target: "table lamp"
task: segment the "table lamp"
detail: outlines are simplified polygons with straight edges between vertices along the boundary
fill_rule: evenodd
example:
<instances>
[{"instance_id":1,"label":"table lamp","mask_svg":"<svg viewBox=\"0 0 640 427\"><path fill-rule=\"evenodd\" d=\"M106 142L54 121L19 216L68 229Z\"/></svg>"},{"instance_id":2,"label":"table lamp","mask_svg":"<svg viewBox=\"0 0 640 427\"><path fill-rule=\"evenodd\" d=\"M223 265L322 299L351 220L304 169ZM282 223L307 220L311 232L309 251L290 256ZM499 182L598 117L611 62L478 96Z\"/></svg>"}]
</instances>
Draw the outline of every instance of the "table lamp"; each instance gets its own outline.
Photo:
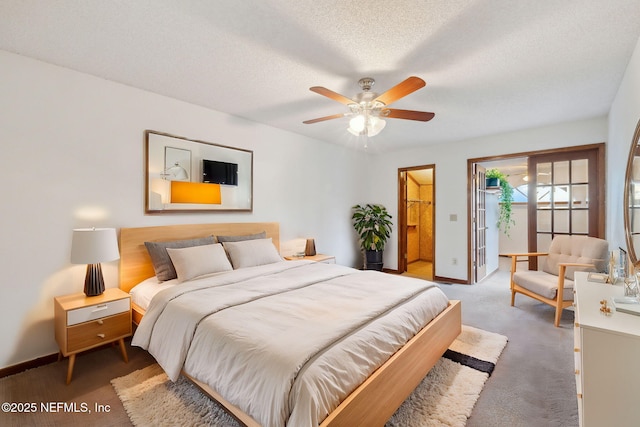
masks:
<instances>
[{"instance_id":1,"label":"table lamp","mask_svg":"<svg viewBox=\"0 0 640 427\"><path fill-rule=\"evenodd\" d=\"M87 268L84 287L84 293L88 296L96 296L102 294L105 289L103 277L100 263L114 260L119 258L119 252L115 228L88 228L86 229L74 229L73 233L71 255L71 262L74 264L87 264Z\"/></svg>"}]
</instances>

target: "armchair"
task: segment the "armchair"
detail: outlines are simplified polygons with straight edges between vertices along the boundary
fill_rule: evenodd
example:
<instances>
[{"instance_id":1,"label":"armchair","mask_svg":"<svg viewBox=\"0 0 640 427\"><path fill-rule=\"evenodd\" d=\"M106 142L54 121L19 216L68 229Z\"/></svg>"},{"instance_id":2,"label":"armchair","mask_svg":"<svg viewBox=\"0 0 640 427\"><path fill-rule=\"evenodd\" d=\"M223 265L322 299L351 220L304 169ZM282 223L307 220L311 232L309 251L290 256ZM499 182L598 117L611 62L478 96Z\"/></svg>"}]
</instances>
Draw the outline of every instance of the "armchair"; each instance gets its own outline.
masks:
<instances>
[{"instance_id":1,"label":"armchair","mask_svg":"<svg viewBox=\"0 0 640 427\"><path fill-rule=\"evenodd\" d=\"M558 328L562 310L573 304L573 279L575 271L604 271L608 260L608 242L598 238L579 235L558 235L553 239L548 252L522 253L504 254L511 257L511 278L510 282L511 294L511 306L514 306L516 293L520 293L552 306L556 308L554 325ZM541 270L516 271L517 263L532 256L546 256L547 258Z\"/></svg>"}]
</instances>

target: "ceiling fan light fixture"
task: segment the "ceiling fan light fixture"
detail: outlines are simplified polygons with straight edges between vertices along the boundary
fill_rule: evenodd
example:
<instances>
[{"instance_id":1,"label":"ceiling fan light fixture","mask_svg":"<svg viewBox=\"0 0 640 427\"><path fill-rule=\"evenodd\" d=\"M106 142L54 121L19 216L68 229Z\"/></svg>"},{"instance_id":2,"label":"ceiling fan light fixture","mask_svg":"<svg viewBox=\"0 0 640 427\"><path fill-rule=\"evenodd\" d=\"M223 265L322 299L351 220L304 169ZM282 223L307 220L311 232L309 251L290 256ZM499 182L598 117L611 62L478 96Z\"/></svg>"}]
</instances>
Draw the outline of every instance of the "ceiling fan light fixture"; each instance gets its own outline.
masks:
<instances>
[{"instance_id":1,"label":"ceiling fan light fixture","mask_svg":"<svg viewBox=\"0 0 640 427\"><path fill-rule=\"evenodd\" d=\"M365 127L365 119L364 115L360 114L359 114L355 116L349 121L349 126L348 130L352 133L358 135L364 131Z\"/></svg>"},{"instance_id":2,"label":"ceiling fan light fixture","mask_svg":"<svg viewBox=\"0 0 640 427\"><path fill-rule=\"evenodd\" d=\"M370 117L370 120L367 129L368 136L374 136L381 132L383 130L386 125L386 121L381 119L377 117Z\"/></svg>"},{"instance_id":3,"label":"ceiling fan light fixture","mask_svg":"<svg viewBox=\"0 0 640 427\"><path fill-rule=\"evenodd\" d=\"M343 104L349 109L348 113L332 115L304 121L305 125L348 116L352 117L349 123L348 131L355 136L371 137L380 133L386 125L386 121L381 118L388 118L421 121L425 122L430 120L434 117L434 113L419 111L387 108L390 104L424 87L426 83L419 77L411 76L380 95L370 90L375 83L374 79L369 77L361 78L358 83L363 91L350 98L330 90L320 86L310 87L311 91Z\"/></svg>"},{"instance_id":4,"label":"ceiling fan light fixture","mask_svg":"<svg viewBox=\"0 0 640 427\"><path fill-rule=\"evenodd\" d=\"M358 136L364 133L368 136L371 137L379 134L386 125L386 121L379 118L375 116L365 116L364 114L360 114L350 119L348 131L352 134Z\"/></svg>"}]
</instances>

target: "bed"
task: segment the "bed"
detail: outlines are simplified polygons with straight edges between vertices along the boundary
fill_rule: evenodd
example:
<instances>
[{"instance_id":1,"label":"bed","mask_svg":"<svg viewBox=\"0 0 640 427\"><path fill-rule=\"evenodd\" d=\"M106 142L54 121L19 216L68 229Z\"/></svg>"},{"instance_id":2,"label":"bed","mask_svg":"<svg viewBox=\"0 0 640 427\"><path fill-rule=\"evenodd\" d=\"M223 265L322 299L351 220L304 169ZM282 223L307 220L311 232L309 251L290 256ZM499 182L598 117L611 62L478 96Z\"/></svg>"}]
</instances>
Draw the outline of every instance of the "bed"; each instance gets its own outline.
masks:
<instances>
[{"instance_id":1,"label":"bed","mask_svg":"<svg viewBox=\"0 0 640 427\"><path fill-rule=\"evenodd\" d=\"M257 409L237 400L237 393L267 395L258 389L266 384L272 387L270 373L279 369L261 369L262 352L259 358L249 352L235 357L244 361L240 370L229 364L234 358L226 354L227 348L237 345L222 341L210 363L201 355L209 351L221 339L207 329L227 328L244 335L244 319L263 316L272 319L258 310L275 310L263 302L281 294L302 296L305 301L318 299L323 295L330 295L332 308L344 302L343 310L334 310L330 317L337 316L336 324L345 327L352 320L342 316L346 313L359 313L360 307L353 301L365 301L369 294L376 294L365 304L376 312L371 318L360 317L353 321L353 332L321 332L316 334L327 341L323 344L312 344L326 350L308 354L289 351L285 354L297 369L283 377L282 384L293 387L286 389L284 403L266 400L256 406L273 406L294 420L306 420L306 408L313 405L310 424L326 426L383 425L413 390L461 331L460 301L445 301L441 308L427 307L425 297L436 292L406 278L375 272L361 272L344 267L303 261L282 261L271 264L215 274L213 278L196 278L158 294L148 312L145 306L133 303L134 319L139 325L134 342L144 342L171 378L175 378L177 369L212 398L220 403L243 424L251 426L266 424L282 425L278 415L255 415ZM236 223L232 224L195 224L121 229L121 288L127 291L156 274L144 242L200 238L207 236L239 236L263 233L275 248L279 248L279 225L275 223ZM376 349L371 359L382 358L364 377L362 372L371 361L342 366L344 355L353 353L352 349L340 349L344 344L374 341L380 332L367 329L372 326L390 329L386 322L403 309L412 316L429 316L434 317L424 325L418 325L416 333L402 330L394 339L403 340L397 349ZM218 371L246 371L256 375L266 374L265 379L238 391L220 386L201 370L203 364L218 365ZM308 397L312 373L336 379L344 376L322 371L328 366L339 371L349 369L349 381L358 380L356 385L344 384L337 386L341 394L334 403L329 402L336 397L316 396ZM239 304L245 311L217 310L210 307L196 308L204 299L199 292L220 304L229 289L233 289L233 298L238 298L238 292L248 294L272 292L248 303ZM398 296L402 303L392 303L382 291L364 292L357 282L370 283L383 279L392 284L399 283L406 294ZM287 343L289 333L296 341L306 341L304 331L287 330L286 334L261 334L263 338L249 347L261 346L275 342ZM293 288L268 290L258 280ZM170 312L180 313L179 305L189 306L189 314L168 317ZM170 336L177 323L187 325L185 331ZM336 297L342 290L354 293L341 300ZM204 310L190 322L183 320L199 310ZM294 388L309 399L310 404L293 392ZM182 336L188 336L188 342L178 345ZM401 308L388 311L387 303ZM245 327L262 331L263 325ZM286 366L280 355L273 358ZM232 375L229 383L240 384ZM222 335L226 337L230 330L225 329ZM215 311L215 315L209 315L208 309ZM300 283L306 279L310 285Z\"/></svg>"}]
</instances>

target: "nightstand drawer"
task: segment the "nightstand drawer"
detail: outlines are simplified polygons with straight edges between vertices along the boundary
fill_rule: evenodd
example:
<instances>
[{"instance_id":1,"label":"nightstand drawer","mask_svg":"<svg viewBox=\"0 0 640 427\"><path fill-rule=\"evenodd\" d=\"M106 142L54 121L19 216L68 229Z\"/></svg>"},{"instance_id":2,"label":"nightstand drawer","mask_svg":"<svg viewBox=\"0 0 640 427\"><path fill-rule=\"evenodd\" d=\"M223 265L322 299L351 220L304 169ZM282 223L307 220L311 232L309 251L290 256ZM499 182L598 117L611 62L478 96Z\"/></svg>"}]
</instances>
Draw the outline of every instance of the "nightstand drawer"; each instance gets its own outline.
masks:
<instances>
[{"instance_id":1,"label":"nightstand drawer","mask_svg":"<svg viewBox=\"0 0 640 427\"><path fill-rule=\"evenodd\" d=\"M126 336L131 334L131 320L130 313L127 311L124 313L72 326L67 329L67 352L69 353L89 348L100 344L109 342L121 337Z\"/></svg>"},{"instance_id":2,"label":"nightstand drawer","mask_svg":"<svg viewBox=\"0 0 640 427\"><path fill-rule=\"evenodd\" d=\"M67 326L70 326L109 316L120 313L127 312L130 310L130 298L121 299L71 310L67 311Z\"/></svg>"}]
</instances>

